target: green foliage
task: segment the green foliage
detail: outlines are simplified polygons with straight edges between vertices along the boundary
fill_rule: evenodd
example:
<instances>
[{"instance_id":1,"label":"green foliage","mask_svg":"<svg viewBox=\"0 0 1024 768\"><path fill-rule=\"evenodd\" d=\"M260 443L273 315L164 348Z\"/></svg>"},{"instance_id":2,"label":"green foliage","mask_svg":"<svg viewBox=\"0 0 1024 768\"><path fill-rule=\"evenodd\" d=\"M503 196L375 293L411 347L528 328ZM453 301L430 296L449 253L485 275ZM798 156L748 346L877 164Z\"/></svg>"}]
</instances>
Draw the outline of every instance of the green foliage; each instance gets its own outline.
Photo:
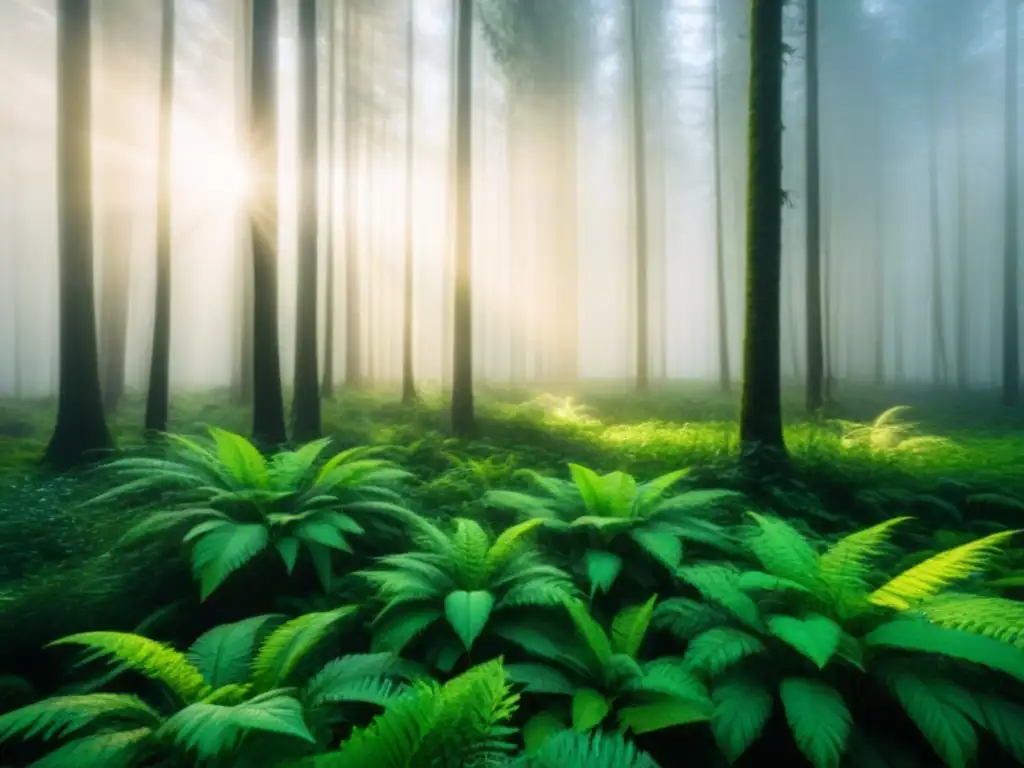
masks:
<instances>
[{"instance_id":1,"label":"green foliage","mask_svg":"<svg viewBox=\"0 0 1024 768\"><path fill-rule=\"evenodd\" d=\"M329 591L333 575L332 552L352 553L349 537L363 535L364 527L352 514L394 511L403 501L393 486L409 475L383 459L370 458L382 450L378 447L359 447L340 452L324 462L319 461L331 442L328 438L265 458L254 445L240 435L211 427L212 446L181 435L166 435L171 447L163 457L129 457L113 461L102 470L122 480L120 485L92 499L90 505L130 502L142 495L159 497L159 506L123 536L122 545L185 527L182 541L191 548L193 572L201 585L201 596L204 600L234 572L271 547L277 551L290 574L302 550L308 553L325 590Z\"/></svg>"}]
</instances>

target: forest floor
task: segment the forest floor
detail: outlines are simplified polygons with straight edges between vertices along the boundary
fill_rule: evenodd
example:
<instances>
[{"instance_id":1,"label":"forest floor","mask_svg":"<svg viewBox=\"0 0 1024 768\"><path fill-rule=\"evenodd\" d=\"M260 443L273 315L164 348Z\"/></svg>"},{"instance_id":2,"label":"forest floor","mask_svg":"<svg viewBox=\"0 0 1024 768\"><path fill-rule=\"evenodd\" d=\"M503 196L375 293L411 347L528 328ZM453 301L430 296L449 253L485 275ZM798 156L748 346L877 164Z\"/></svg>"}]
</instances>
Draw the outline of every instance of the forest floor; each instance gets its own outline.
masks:
<instances>
[{"instance_id":1,"label":"forest floor","mask_svg":"<svg viewBox=\"0 0 1024 768\"><path fill-rule=\"evenodd\" d=\"M467 514L486 489L521 486L517 471L524 468L565 476L568 461L603 471L624 470L642 479L689 466L707 487L739 487L780 514L812 520L815 529L827 534L899 515L924 517L927 529L978 533L1008 524L1024 510L1024 410L999 407L997 393L964 395L844 388L838 402L816 421L802 415L802 396L795 387L785 393L786 438L793 460L789 478L753 489L736 466L738 397L697 385L681 385L644 397L595 391L575 399L492 391L479 397L480 437L469 442L450 439L444 431L444 402L433 396L413 408L399 405L393 393L344 394L324 405L324 431L344 446L383 442L400 447L400 462L416 476L410 499L422 513L441 516ZM53 403L0 402L0 646L0 659L14 659L61 635L86 629L131 627L154 608L192 592L190 576L173 551L145 550L112 556L109 551L133 518L122 507L79 509L79 503L102 488L97 474L50 476L36 464L52 425ZM225 395L177 396L171 415L172 431L190 433L212 425L247 434L249 410L233 405ZM140 398L128 397L111 425L122 445L138 444L143 404ZM873 426L875 418L896 404L910 407Z\"/></svg>"}]
</instances>

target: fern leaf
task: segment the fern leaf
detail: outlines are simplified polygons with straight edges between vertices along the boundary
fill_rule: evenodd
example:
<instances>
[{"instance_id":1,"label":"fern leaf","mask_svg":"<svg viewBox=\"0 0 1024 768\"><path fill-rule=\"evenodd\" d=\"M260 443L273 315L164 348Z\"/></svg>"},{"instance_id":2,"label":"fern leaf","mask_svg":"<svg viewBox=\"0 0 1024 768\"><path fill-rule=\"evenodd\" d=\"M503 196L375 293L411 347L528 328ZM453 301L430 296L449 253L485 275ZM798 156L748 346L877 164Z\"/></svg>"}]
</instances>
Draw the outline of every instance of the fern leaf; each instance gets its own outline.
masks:
<instances>
[{"instance_id":1,"label":"fern leaf","mask_svg":"<svg viewBox=\"0 0 1024 768\"><path fill-rule=\"evenodd\" d=\"M599 593L608 593L621 571L623 564L622 559L617 555L608 551L591 549L584 554L583 563L590 589L591 597Z\"/></svg>"},{"instance_id":2,"label":"fern leaf","mask_svg":"<svg viewBox=\"0 0 1024 768\"><path fill-rule=\"evenodd\" d=\"M582 602L575 600L565 600L564 605L579 635L585 642L599 667L605 667L613 654L611 642L601 627L591 616Z\"/></svg>"},{"instance_id":3,"label":"fern leaf","mask_svg":"<svg viewBox=\"0 0 1024 768\"><path fill-rule=\"evenodd\" d=\"M1024 707L1012 702L995 696L975 693L974 695L984 719L977 724L989 731L1004 750L1011 755L1018 764L1024 764Z\"/></svg>"},{"instance_id":4,"label":"fern leaf","mask_svg":"<svg viewBox=\"0 0 1024 768\"><path fill-rule=\"evenodd\" d=\"M267 462L258 449L243 436L212 426L209 431L215 442L219 461L240 483L257 487L265 486L267 478Z\"/></svg>"},{"instance_id":5,"label":"fern leaf","mask_svg":"<svg viewBox=\"0 0 1024 768\"><path fill-rule=\"evenodd\" d=\"M712 695L714 710L711 720L711 728L718 747L731 763L735 763L761 735L772 713L774 697L771 691L756 679L745 676L735 676L714 688Z\"/></svg>"},{"instance_id":6,"label":"fern leaf","mask_svg":"<svg viewBox=\"0 0 1024 768\"><path fill-rule=\"evenodd\" d=\"M840 694L833 688L819 681L802 678L787 678L781 682L779 692L788 723L800 750L815 768L839 768L852 728L852 717Z\"/></svg>"},{"instance_id":7,"label":"fern leaf","mask_svg":"<svg viewBox=\"0 0 1024 768\"><path fill-rule=\"evenodd\" d=\"M528 693L574 696L578 686L566 675L562 671L547 665L535 663L508 664L505 669L508 678L511 682L524 686L524 690Z\"/></svg>"},{"instance_id":8,"label":"fern leaf","mask_svg":"<svg viewBox=\"0 0 1024 768\"><path fill-rule=\"evenodd\" d=\"M573 695L571 714L573 728L578 731L587 731L598 726L611 711L611 703L597 690L590 688L579 688Z\"/></svg>"},{"instance_id":9,"label":"fern leaf","mask_svg":"<svg viewBox=\"0 0 1024 768\"><path fill-rule=\"evenodd\" d=\"M490 547L486 555L487 569L492 572L506 562L510 556L516 552L523 544L525 538L535 530L543 525L545 521L541 519L535 518L513 526L503 531Z\"/></svg>"},{"instance_id":10,"label":"fern leaf","mask_svg":"<svg viewBox=\"0 0 1024 768\"><path fill-rule=\"evenodd\" d=\"M866 591L870 570L867 563L869 559L880 554L884 545L889 541L893 527L913 518L906 516L900 516L855 532L840 539L821 555L818 561L819 570L822 576L831 589L837 592L854 591L859 592Z\"/></svg>"},{"instance_id":11,"label":"fern leaf","mask_svg":"<svg viewBox=\"0 0 1024 768\"><path fill-rule=\"evenodd\" d=\"M254 655L258 638L268 623L282 619L280 615L267 614L215 627L198 638L188 651L187 657L211 687L218 688L230 684L240 684L248 679L249 667Z\"/></svg>"},{"instance_id":12,"label":"fern leaf","mask_svg":"<svg viewBox=\"0 0 1024 768\"><path fill-rule=\"evenodd\" d=\"M619 714L620 725L638 735L644 734L697 722L705 722L710 720L713 711L710 702L703 702L695 700L668 698L660 701L624 707Z\"/></svg>"},{"instance_id":13,"label":"fern leaf","mask_svg":"<svg viewBox=\"0 0 1024 768\"><path fill-rule=\"evenodd\" d=\"M657 603L651 620L655 628L668 632L677 639L687 641L704 631L724 622L722 614L712 605L687 598L670 598Z\"/></svg>"},{"instance_id":14,"label":"fern leaf","mask_svg":"<svg viewBox=\"0 0 1024 768\"><path fill-rule=\"evenodd\" d=\"M643 605L626 608L617 615L612 622L611 635L611 645L614 652L636 657L652 620L657 598L655 594Z\"/></svg>"},{"instance_id":15,"label":"fern leaf","mask_svg":"<svg viewBox=\"0 0 1024 768\"><path fill-rule=\"evenodd\" d=\"M39 735L48 740L56 736L64 737L96 724L112 722L131 722L150 727L159 725L161 715L135 696L109 693L95 693L91 694L52 697L0 715L0 742L16 736L26 739Z\"/></svg>"},{"instance_id":16,"label":"fern leaf","mask_svg":"<svg viewBox=\"0 0 1024 768\"><path fill-rule=\"evenodd\" d=\"M460 518L455 521L456 529L451 539L454 549L454 561L457 571L456 579L462 588L471 591L484 587L489 572L487 555L490 548L489 536L475 520Z\"/></svg>"},{"instance_id":17,"label":"fern leaf","mask_svg":"<svg viewBox=\"0 0 1024 768\"><path fill-rule=\"evenodd\" d=\"M412 605L392 614L377 617L373 625L373 646L375 650L399 653L411 642L442 616L442 612L437 607L421 605Z\"/></svg>"},{"instance_id":18,"label":"fern leaf","mask_svg":"<svg viewBox=\"0 0 1024 768\"><path fill-rule=\"evenodd\" d=\"M139 635L125 633L100 631L81 633L58 639L48 645L80 645L112 657L126 667L164 685L184 703L196 701L207 694L210 688L200 673L184 654L164 644Z\"/></svg>"},{"instance_id":19,"label":"fern leaf","mask_svg":"<svg viewBox=\"0 0 1024 768\"><path fill-rule=\"evenodd\" d=\"M947 593L918 605L915 609L931 622L941 626L982 635L1015 645L1024 650L1024 605L1020 601L1003 598L965 594Z\"/></svg>"},{"instance_id":20,"label":"fern leaf","mask_svg":"<svg viewBox=\"0 0 1024 768\"><path fill-rule=\"evenodd\" d=\"M739 572L726 566L701 564L682 568L676 573L679 577L699 591L704 598L719 605L740 621L750 627L760 629L763 625L758 604L739 587Z\"/></svg>"},{"instance_id":21,"label":"fern leaf","mask_svg":"<svg viewBox=\"0 0 1024 768\"><path fill-rule=\"evenodd\" d=\"M813 614L803 619L780 615L771 617L768 622L770 632L814 663L819 669L823 669L838 649L843 631L841 627L830 619L824 616Z\"/></svg>"},{"instance_id":22,"label":"fern leaf","mask_svg":"<svg viewBox=\"0 0 1024 768\"><path fill-rule=\"evenodd\" d=\"M199 538L194 545L192 555L193 572L201 581L201 600L205 600L227 577L250 561L269 545L269 533L266 527L260 524L229 525L216 529Z\"/></svg>"},{"instance_id":23,"label":"fern leaf","mask_svg":"<svg viewBox=\"0 0 1024 768\"><path fill-rule=\"evenodd\" d=\"M445 615L448 622L462 642L467 652L472 650L473 645L484 629L493 609L495 601L491 593L483 590L465 591L451 592L444 601Z\"/></svg>"},{"instance_id":24,"label":"fern leaf","mask_svg":"<svg viewBox=\"0 0 1024 768\"><path fill-rule=\"evenodd\" d=\"M740 630L730 627L717 627L700 634L691 641L684 656L684 661L688 669L714 677L745 658L762 653L766 649L761 639Z\"/></svg>"},{"instance_id":25,"label":"fern leaf","mask_svg":"<svg viewBox=\"0 0 1024 768\"><path fill-rule=\"evenodd\" d=\"M869 599L873 604L898 610L907 610L915 603L937 594L954 582L966 578L989 567L1001 548L1018 531L1005 531L996 533L937 554L903 572L872 593Z\"/></svg>"},{"instance_id":26,"label":"fern leaf","mask_svg":"<svg viewBox=\"0 0 1024 768\"><path fill-rule=\"evenodd\" d=\"M639 750L621 734L596 731L584 733L564 729L549 734L540 746L512 763L513 768L659 768L658 764L646 753Z\"/></svg>"},{"instance_id":27,"label":"fern leaf","mask_svg":"<svg viewBox=\"0 0 1024 768\"><path fill-rule=\"evenodd\" d=\"M293 670L326 636L340 622L356 613L356 607L346 606L332 611L309 613L291 620L279 627L266 638L256 655L252 665L253 683L258 690L266 691L286 685Z\"/></svg>"},{"instance_id":28,"label":"fern leaf","mask_svg":"<svg viewBox=\"0 0 1024 768\"><path fill-rule=\"evenodd\" d=\"M765 570L773 575L796 582L815 592L820 591L821 584L818 569L818 555L805 537L790 525L781 519L768 517L752 512L748 512L757 525L757 530L748 538L748 547L761 563Z\"/></svg>"},{"instance_id":29,"label":"fern leaf","mask_svg":"<svg viewBox=\"0 0 1024 768\"><path fill-rule=\"evenodd\" d=\"M96 765L105 768L132 768L139 764L139 760L148 746L154 731L150 726L121 731L106 731L77 738L63 745L32 764L32 768L91 768Z\"/></svg>"}]
</instances>

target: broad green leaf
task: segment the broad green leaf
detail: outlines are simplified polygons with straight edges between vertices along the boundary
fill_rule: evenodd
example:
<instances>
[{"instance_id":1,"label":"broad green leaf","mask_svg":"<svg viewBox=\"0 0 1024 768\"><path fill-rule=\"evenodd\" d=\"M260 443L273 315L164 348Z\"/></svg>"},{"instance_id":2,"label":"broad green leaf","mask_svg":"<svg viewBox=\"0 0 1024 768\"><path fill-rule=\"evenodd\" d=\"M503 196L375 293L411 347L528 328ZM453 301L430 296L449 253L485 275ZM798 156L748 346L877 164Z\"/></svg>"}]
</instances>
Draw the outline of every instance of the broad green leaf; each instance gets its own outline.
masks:
<instances>
[{"instance_id":1,"label":"broad green leaf","mask_svg":"<svg viewBox=\"0 0 1024 768\"><path fill-rule=\"evenodd\" d=\"M226 526L210 532L196 541L193 547L192 556L193 573L201 580L200 599L204 600L235 571L243 566L264 550L269 545L269 535L265 526L258 524L247 524Z\"/></svg>"},{"instance_id":2,"label":"broad green leaf","mask_svg":"<svg viewBox=\"0 0 1024 768\"><path fill-rule=\"evenodd\" d=\"M841 695L833 688L819 681L805 678L786 678L780 685L779 691L786 717L798 747L815 768L839 768L852 728L852 717Z\"/></svg>"},{"instance_id":3,"label":"broad green leaf","mask_svg":"<svg viewBox=\"0 0 1024 768\"><path fill-rule=\"evenodd\" d=\"M572 703L572 727L578 731L587 731L598 726L610 712L611 706L607 699L598 691L588 688L582 688L575 693Z\"/></svg>"},{"instance_id":4,"label":"broad green leaf","mask_svg":"<svg viewBox=\"0 0 1024 768\"><path fill-rule=\"evenodd\" d=\"M735 763L760 736L771 715L774 702L773 693L758 680L744 676L736 676L714 688L712 692L714 711L711 721L711 728L717 744L730 763Z\"/></svg>"},{"instance_id":5,"label":"broad green leaf","mask_svg":"<svg viewBox=\"0 0 1024 768\"><path fill-rule=\"evenodd\" d=\"M505 664L505 670L508 680L524 686L525 691L530 693L572 696L576 691L577 687L570 678L556 668L547 665L535 663Z\"/></svg>"},{"instance_id":6,"label":"broad green leaf","mask_svg":"<svg viewBox=\"0 0 1024 768\"><path fill-rule=\"evenodd\" d=\"M590 596L592 597L598 593L606 593L610 590L621 570L623 565L621 558L610 552L602 550L587 550L583 558L587 579L590 584Z\"/></svg>"},{"instance_id":7,"label":"broad green leaf","mask_svg":"<svg viewBox=\"0 0 1024 768\"><path fill-rule=\"evenodd\" d=\"M717 627L704 632L693 639L688 646L683 659L688 669L714 677L745 658L762 653L767 649L759 638L732 627Z\"/></svg>"},{"instance_id":8,"label":"broad green leaf","mask_svg":"<svg viewBox=\"0 0 1024 768\"><path fill-rule=\"evenodd\" d=\"M602 478L592 470L577 464L570 463L569 467L572 478L580 494L587 512L593 515L601 515L607 511L602 494L603 489Z\"/></svg>"},{"instance_id":9,"label":"broad green leaf","mask_svg":"<svg viewBox=\"0 0 1024 768\"><path fill-rule=\"evenodd\" d=\"M683 545L681 539L676 535L662 531L646 530L641 528L632 530L629 535L650 555L656 560L671 570L678 568L683 558Z\"/></svg>"},{"instance_id":10,"label":"broad green leaf","mask_svg":"<svg viewBox=\"0 0 1024 768\"><path fill-rule=\"evenodd\" d=\"M545 520L535 518L513 526L503 531L489 548L486 557L488 568L492 571L505 563L509 557L516 553L523 544L526 537L535 530L544 525Z\"/></svg>"},{"instance_id":11,"label":"broad green leaf","mask_svg":"<svg viewBox=\"0 0 1024 768\"><path fill-rule=\"evenodd\" d=\"M527 720L522 729L522 734L525 750L528 754L536 752L553 736L566 730L568 726L554 713L547 711L543 711Z\"/></svg>"},{"instance_id":12,"label":"broad green leaf","mask_svg":"<svg viewBox=\"0 0 1024 768\"><path fill-rule=\"evenodd\" d=\"M564 604L574 624L579 635L585 642L596 660L598 667L604 667L609 661L612 655L612 647L609 639L602 628L592 617L583 603L573 599L565 599Z\"/></svg>"},{"instance_id":13,"label":"broad green leaf","mask_svg":"<svg viewBox=\"0 0 1024 768\"><path fill-rule=\"evenodd\" d=\"M277 615L268 614L214 627L198 638L189 649L187 656L214 689L230 684L240 684L247 681L249 674L249 666L255 653L260 633L269 622L285 618Z\"/></svg>"},{"instance_id":14,"label":"broad green leaf","mask_svg":"<svg viewBox=\"0 0 1024 768\"><path fill-rule=\"evenodd\" d=\"M804 619L800 619L782 615L769 617L768 626L771 633L812 661L819 669L823 669L836 652L842 635L842 628L830 619L824 616L813 614Z\"/></svg>"},{"instance_id":15,"label":"broad green leaf","mask_svg":"<svg viewBox=\"0 0 1024 768\"><path fill-rule=\"evenodd\" d=\"M637 735L641 735L656 731L696 722L706 722L712 717L712 710L710 703L670 698L657 702L626 707L621 710L619 717L621 726L630 730Z\"/></svg>"},{"instance_id":16,"label":"broad green leaf","mask_svg":"<svg viewBox=\"0 0 1024 768\"><path fill-rule=\"evenodd\" d=\"M461 640L467 651L471 650L475 641L483 630L494 606L494 598L491 593L483 590L471 591L460 591L451 592L445 599L445 614L448 622Z\"/></svg>"},{"instance_id":17,"label":"broad green leaf","mask_svg":"<svg viewBox=\"0 0 1024 768\"><path fill-rule=\"evenodd\" d=\"M631 657L636 657L651 622L658 595L654 595L643 605L629 607L620 612L612 622L611 635L612 650L616 653L626 654Z\"/></svg>"}]
</instances>

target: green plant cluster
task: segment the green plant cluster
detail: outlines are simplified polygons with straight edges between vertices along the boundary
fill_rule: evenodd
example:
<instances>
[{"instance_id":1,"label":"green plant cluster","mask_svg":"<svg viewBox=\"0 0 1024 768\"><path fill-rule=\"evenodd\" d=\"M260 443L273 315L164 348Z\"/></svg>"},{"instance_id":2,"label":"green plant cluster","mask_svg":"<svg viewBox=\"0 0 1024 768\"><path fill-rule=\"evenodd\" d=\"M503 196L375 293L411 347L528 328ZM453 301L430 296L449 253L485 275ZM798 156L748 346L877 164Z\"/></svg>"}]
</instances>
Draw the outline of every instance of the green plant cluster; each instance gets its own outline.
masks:
<instances>
[{"instance_id":1,"label":"green plant cluster","mask_svg":"<svg viewBox=\"0 0 1024 768\"><path fill-rule=\"evenodd\" d=\"M770 497L706 487L684 468L643 481L623 471L603 473L572 463L565 478L523 469L520 490L494 484L446 518L418 513L408 490L409 473L376 446L331 453L326 440L266 456L238 434L212 428L210 441L170 435L164 451L113 460L99 471L113 487L92 499L92 505L119 504L141 514L114 552L131 553L153 540L182 549L205 602L258 562L275 559L291 580L308 566L320 588L292 609L211 627L183 651L151 637L154 621L134 632L80 631L50 645L78 649L85 676L63 690L0 715L0 741L24 740L48 750L32 764L44 768L79 766L344 766L377 767L540 766L611 768L678 764L681 749L701 765L730 764L791 749L814 767L942 764L962 768L990 759L1024 762L1024 604L999 593L1015 586L1012 575L994 579L1016 531L1003 530L972 536L911 557L894 542L914 521L904 514L843 534L818 537L804 521L775 515Z\"/></svg>"}]
</instances>

